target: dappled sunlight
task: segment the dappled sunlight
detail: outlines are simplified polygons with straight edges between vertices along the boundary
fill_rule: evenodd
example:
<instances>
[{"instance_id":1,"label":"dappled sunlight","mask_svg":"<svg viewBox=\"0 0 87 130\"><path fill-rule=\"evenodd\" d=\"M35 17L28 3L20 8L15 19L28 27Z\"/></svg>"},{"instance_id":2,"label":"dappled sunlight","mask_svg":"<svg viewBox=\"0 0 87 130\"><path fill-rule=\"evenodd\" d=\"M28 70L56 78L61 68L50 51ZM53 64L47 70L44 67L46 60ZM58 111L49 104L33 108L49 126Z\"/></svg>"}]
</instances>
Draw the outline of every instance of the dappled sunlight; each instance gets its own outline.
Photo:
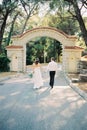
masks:
<instances>
[{"instance_id":1,"label":"dappled sunlight","mask_svg":"<svg viewBox=\"0 0 87 130\"><path fill-rule=\"evenodd\" d=\"M49 88L47 87L40 87L42 88L38 89L38 93L42 93L47 91Z\"/></svg>"},{"instance_id":2,"label":"dappled sunlight","mask_svg":"<svg viewBox=\"0 0 87 130\"><path fill-rule=\"evenodd\" d=\"M9 101L11 102L7 103L2 107L1 108L6 110L7 109L11 108L13 106L14 102Z\"/></svg>"},{"instance_id":3,"label":"dappled sunlight","mask_svg":"<svg viewBox=\"0 0 87 130\"><path fill-rule=\"evenodd\" d=\"M33 107L37 107L37 110L38 108L41 112L42 111L42 113L39 113L41 114L37 116L36 121L45 120L51 118L58 117L56 118L61 117L63 122L66 123L68 122L66 121L70 118L74 118L72 117L75 116L75 112L78 113L78 110L82 108L80 107L84 107L82 106L86 104L86 103L84 100L82 104L82 100L79 100L77 97L76 100L73 100L73 97L72 97L72 101L70 101L68 100L68 96L66 97L67 96L63 96L61 94L59 95L58 97L55 93L55 96L52 96L51 92L49 95L39 100L38 104L36 103L37 105ZM74 96L74 92L73 95L71 95ZM60 96L60 95L62 96L60 97ZM62 101L61 98L62 97Z\"/></svg>"},{"instance_id":4,"label":"dappled sunlight","mask_svg":"<svg viewBox=\"0 0 87 130\"><path fill-rule=\"evenodd\" d=\"M14 92L9 95L13 96L17 95L21 93L20 91L16 91L18 92Z\"/></svg>"},{"instance_id":5,"label":"dappled sunlight","mask_svg":"<svg viewBox=\"0 0 87 130\"><path fill-rule=\"evenodd\" d=\"M65 89L70 87L67 85L62 86L64 85L61 86L59 85L57 86L53 86L55 87L51 90L56 91L56 89L60 89L64 88Z\"/></svg>"},{"instance_id":6,"label":"dappled sunlight","mask_svg":"<svg viewBox=\"0 0 87 130\"><path fill-rule=\"evenodd\" d=\"M32 109L32 105L28 103L21 103L23 104L19 103L16 103L16 108L20 110L23 110L24 113L26 110L30 110L31 107Z\"/></svg>"},{"instance_id":7,"label":"dappled sunlight","mask_svg":"<svg viewBox=\"0 0 87 130\"><path fill-rule=\"evenodd\" d=\"M29 78L14 78L11 80L6 81L6 83L19 83L29 81Z\"/></svg>"},{"instance_id":8,"label":"dappled sunlight","mask_svg":"<svg viewBox=\"0 0 87 130\"><path fill-rule=\"evenodd\" d=\"M48 103L49 97L48 98L40 100L40 104L38 105L42 105L44 107L49 107L47 106L52 107L53 107L53 109L61 105L57 102L58 98L54 100L50 100ZM47 99L48 99L48 100L47 101Z\"/></svg>"},{"instance_id":9,"label":"dappled sunlight","mask_svg":"<svg viewBox=\"0 0 87 130\"><path fill-rule=\"evenodd\" d=\"M30 109L32 107L29 105L25 105L24 108L26 109Z\"/></svg>"},{"instance_id":10,"label":"dappled sunlight","mask_svg":"<svg viewBox=\"0 0 87 130\"><path fill-rule=\"evenodd\" d=\"M76 114L78 117L79 113L78 110L79 112L82 108L84 104L85 106L85 101L83 104L81 99L80 102L78 98L77 98L78 100L73 102L69 101L68 102L68 97L65 93L65 96L60 94L57 96L56 92L54 97L52 92L51 94L52 90L51 92L50 88L48 92L46 88L43 89L36 93L36 96L33 96L34 101L35 99L34 103L33 100L31 98L28 102L28 100L25 98L28 93L23 97L22 98L20 102L20 100L16 102L15 106L12 111L11 113L12 113L10 117L8 119L6 123L11 129L18 124L20 124L20 119L22 123L23 122L24 122L24 126L27 124L25 123L26 121L29 126L32 120L32 128L33 128L35 124L35 127L39 127L40 123L43 122L42 126L47 124L47 130L48 128L52 129L56 127L57 128L61 128L67 125L71 123L76 126L75 122L76 120ZM85 111L83 111L80 118L79 119L77 123L78 125L78 122L84 125L84 123L87 121L82 121L83 119L87 119L87 115L86 117L84 112ZM43 93L43 91L45 95L41 97L41 96ZM60 95L62 97L62 101L60 97ZM15 117L15 113L16 115L18 118ZM78 103L81 102L81 105ZM30 100L32 100L32 102L30 102ZM21 122L21 126L23 125ZM73 95L71 96L74 96L74 92ZM38 94L39 92L39 96ZM25 99L27 100L24 100Z\"/></svg>"},{"instance_id":11,"label":"dappled sunlight","mask_svg":"<svg viewBox=\"0 0 87 130\"><path fill-rule=\"evenodd\" d=\"M86 125L87 127L87 102L79 95L68 85L66 81L62 75L60 76L62 77L56 77L55 82L53 89L50 88L49 83L47 78L45 79L44 77L45 85L38 89L33 89L33 85L32 80L27 77L25 77L13 78L7 81L5 81L5 84L1 87L0 88L0 119L3 123L0 127L3 128L2 125L7 129L10 130L16 130L19 126L19 130L26 129L33 130L37 130L41 129L48 130L48 129L53 130L61 130L68 129L73 130L75 127L76 129L75 130L82 130L81 125L83 126ZM70 125L71 127L68 126Z\"/></svg>"},{"instance_id":12,"label":"dappled sunlight","mask_svg":"<svg viewBox=\"0 0 87 130\"><path fill-rule=\"evenodd\" d=\"M8 125L10 129L14 128L17 122L16 122L15 118L12 118L7 121L7 125Z\"/></svg>"},{"instance_id":13,"label":"dappled sunlight","mask_svg":"<svg viewBox=\"0 0 87 130\"><path fill-rule=\"evenodd\" d=\"M0 96L0 100L2 100L6 98L5 96Z\"/></svg>"}]
</instances>

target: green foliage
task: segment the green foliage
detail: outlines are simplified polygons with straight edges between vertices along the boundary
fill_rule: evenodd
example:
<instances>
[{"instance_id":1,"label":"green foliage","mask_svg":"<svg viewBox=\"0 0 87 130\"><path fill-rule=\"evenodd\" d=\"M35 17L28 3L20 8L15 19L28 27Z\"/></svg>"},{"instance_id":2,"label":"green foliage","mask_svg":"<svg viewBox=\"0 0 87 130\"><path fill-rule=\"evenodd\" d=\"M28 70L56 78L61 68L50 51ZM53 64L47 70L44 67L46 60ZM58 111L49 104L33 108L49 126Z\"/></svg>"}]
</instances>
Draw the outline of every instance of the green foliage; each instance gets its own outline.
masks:
<instances>
[{"instance_id":1,"label":"green foliage","mask_svg":"<svg viewBox=\"0 0 87 130\"><path fill-rule=\"evenodd\" d=\"M60 61L59 57L62 53L62 47L61 43L57 41L54 39L53 39L46 37L43 37L35 39L33 41L28 43L27 45L26 60L27 65L29 65L33 63L36 57L37 58L38 57L40 61L40 63L44 63L49 62L51 57L56 57L54 58L58 59L58 63Z\"/></svg>"},{"instance_id":2,"label":"green foliage","mask_svg":"<svg viewBox=\"0 0 87 130\"><path fill-rule=\"evenodd\" d=\"M48 43L47 52L47 62L49 62L51 57L55 57L56 60L57 58L59 63L60 61L60 59L59 58L62 53L62 44L58 41L54 39L50 39L52 38L48 39Z\"/></svg>"},{"instance_id":3,"label":"green foliage","mask_svg":"<svg viewBox=\"0 0 87 130\"><path fill-rule=\"evenodd\" d=\"M61 18L64 14L65 16L65 11L68 15L69 12L69 14L73 19L77 21L79 26L78 26L81 31L83 38L85 42L86 47L87 45L87 31L86 24L85 24L82 14L84 13L82 13L84 8L87 9L87 1L86 3L87 0L81 0L83 1L79 0L55 0L56 1L52 0L49 2L51 2L50 5L52 2L53 6L52 7L50 6L52 10L54 7L55 12L57 10L60 15L61 13ZM62 7L62 4L58 4L61 2L59 1L64 1L62 2L64 6L63 5L64 9L63 7L61 11L59 8ZM71 30L73 28L71 25ZM72 21L71 23L73 23Z\"/></svg>"},{"instance_id":4,"label":"green foliage","mask_svg":"<svg viewBox=\"0 0 87 130\"><path fill-rule=\"evenodd\" d=\"M43 58L44 60L44 48L45 42L43 37L41 38L34 39L34 41L28 43L27 45L27 49L26 56L27 54L26 61L27 66L28 64L32 64L34 62L35 58L39 57L37 58L39 58L41 63L45 62L44 61Z\"/></svg>"},{"instance_id":5,"label":"green foliage","mask_svg":"<svg viewBox=\"0 0 87 130\"><path fill-rule=\"evenodd\" d=\"M70 35L74 35L78 30L79 32L78 27L78 26L76 22L76 21L68 16L69 17L66 17L60 20L62 21L57 25L57 29L58 28L62 30L67 34Z\"/></svg>"},{"instance_id":6,"label":"green foliage","mask_svg":"<svg viewBox=\"0 0 87 130\"><path fill-rule=\"evenodd\" d=\"M5 72L10 70L9 65L10 61L6 55L4 54L0 54L0 72Z\"/></svg>"},{"instance_id":7,"label":"green foliage","mask_svg":"<svg viewBox=\"0 0 87 130\"><path fill-rule=\"evenodd\" d=\"M31 65L32 64L34 59L34 55L33 42L32 42L26 45L26 63L27 65Z\"/></svg>"},{"instance_id":8,"label":"green foliage","mask_svg":"<svg viewBox=\"0 0 87 130\"><path fill-rule=\"evenodd\" d=\"M57 12L55 15L51 14L52 15L47 15L43 20L43 25L46 25L57 28L65 32L66 34L73 35L78 31L79 31L79 27L77 21L70 16L70 15L65 13L63 17L61 13L61 15Z\"/></svg>"}]
</instances>

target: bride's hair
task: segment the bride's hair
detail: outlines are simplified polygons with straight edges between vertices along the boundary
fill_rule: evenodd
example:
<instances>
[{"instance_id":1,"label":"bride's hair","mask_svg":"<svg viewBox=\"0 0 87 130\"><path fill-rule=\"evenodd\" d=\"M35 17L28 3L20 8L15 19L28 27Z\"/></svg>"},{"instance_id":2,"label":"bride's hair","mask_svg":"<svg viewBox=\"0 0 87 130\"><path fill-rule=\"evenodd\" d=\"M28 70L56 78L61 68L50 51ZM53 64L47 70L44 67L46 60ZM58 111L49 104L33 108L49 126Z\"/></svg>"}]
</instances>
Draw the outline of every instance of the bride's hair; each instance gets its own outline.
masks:
<instances>
[{"instance_id":1,"label":"bride's hair","mask_svg":"<svg viewBox=\"0 0 87 130\"><path fill-rule=\"evenodd\" d=\"M36 57L35 64L37 65L39 63L39 59L37 58Z\"/></svg>"}]
</instances>

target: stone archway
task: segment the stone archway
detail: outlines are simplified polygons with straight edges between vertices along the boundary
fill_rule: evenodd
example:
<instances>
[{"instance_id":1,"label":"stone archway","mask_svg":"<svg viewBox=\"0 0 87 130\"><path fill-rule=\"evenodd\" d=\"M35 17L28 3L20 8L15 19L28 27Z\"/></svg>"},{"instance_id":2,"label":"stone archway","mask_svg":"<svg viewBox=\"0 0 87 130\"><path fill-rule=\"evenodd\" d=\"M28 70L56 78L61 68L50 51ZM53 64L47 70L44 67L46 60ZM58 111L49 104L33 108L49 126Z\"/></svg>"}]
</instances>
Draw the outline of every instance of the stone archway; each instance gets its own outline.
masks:
<instances>
[{"instance_id":1,"label":"stone archway","mask_svg":"<svg viewBox=\"0 0 87 130\"><path fill-rule=\"evenodd\" d=\"M75 46L76 40L77 38L74 36L70 36L66 34L62 31L55 28L49 27L38 27L40 28L35 28L31 30L29 30L24 33L23 34L12 37L12 45L8 46L7 47L7 54L10 60L12 61L12 56L14 52L15 56L15 57L17 61L18 64L16 68L17 71L26 71L26 43L33 39L33 38L45 36L55 39L59 41L63 44L63 70L66 72L77 72L77 66L78 62L80 59L82 50L83 50L82 48L78 47ZM15 71L14 67L12 66L12 62L10 65L10 69L11 71ZM73 62L73 67L72 65Z\"/></svg>"}]
</instances>

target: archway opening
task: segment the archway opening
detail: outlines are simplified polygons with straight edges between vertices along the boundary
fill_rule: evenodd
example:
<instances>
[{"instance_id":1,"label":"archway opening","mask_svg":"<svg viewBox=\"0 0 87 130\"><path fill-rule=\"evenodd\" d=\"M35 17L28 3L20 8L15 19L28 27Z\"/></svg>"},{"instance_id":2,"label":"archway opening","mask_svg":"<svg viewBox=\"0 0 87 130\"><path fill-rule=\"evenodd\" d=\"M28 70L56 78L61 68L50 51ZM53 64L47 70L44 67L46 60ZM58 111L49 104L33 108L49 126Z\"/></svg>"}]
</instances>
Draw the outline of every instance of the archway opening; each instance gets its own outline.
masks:
<instances>
[{"instance_id":1,"label":"archway opening","mask_svg":"<svg viewBox=\"0 0 87 130\"><path fill-rule=\"evenodd\" d=\"M49 62L51 57L55 57L56 61L60 63L62 63L62 52L63 48L62 45L63 47L62 43L61 43L58 41L52 38L48 37L38 37L36 38L35 38L30 41L26 43L26 65L30 65L34 62L35 58L36 58L38 57L40 61L40 63L41 63L45 64Z\"/></svg>"}]
</instances>

